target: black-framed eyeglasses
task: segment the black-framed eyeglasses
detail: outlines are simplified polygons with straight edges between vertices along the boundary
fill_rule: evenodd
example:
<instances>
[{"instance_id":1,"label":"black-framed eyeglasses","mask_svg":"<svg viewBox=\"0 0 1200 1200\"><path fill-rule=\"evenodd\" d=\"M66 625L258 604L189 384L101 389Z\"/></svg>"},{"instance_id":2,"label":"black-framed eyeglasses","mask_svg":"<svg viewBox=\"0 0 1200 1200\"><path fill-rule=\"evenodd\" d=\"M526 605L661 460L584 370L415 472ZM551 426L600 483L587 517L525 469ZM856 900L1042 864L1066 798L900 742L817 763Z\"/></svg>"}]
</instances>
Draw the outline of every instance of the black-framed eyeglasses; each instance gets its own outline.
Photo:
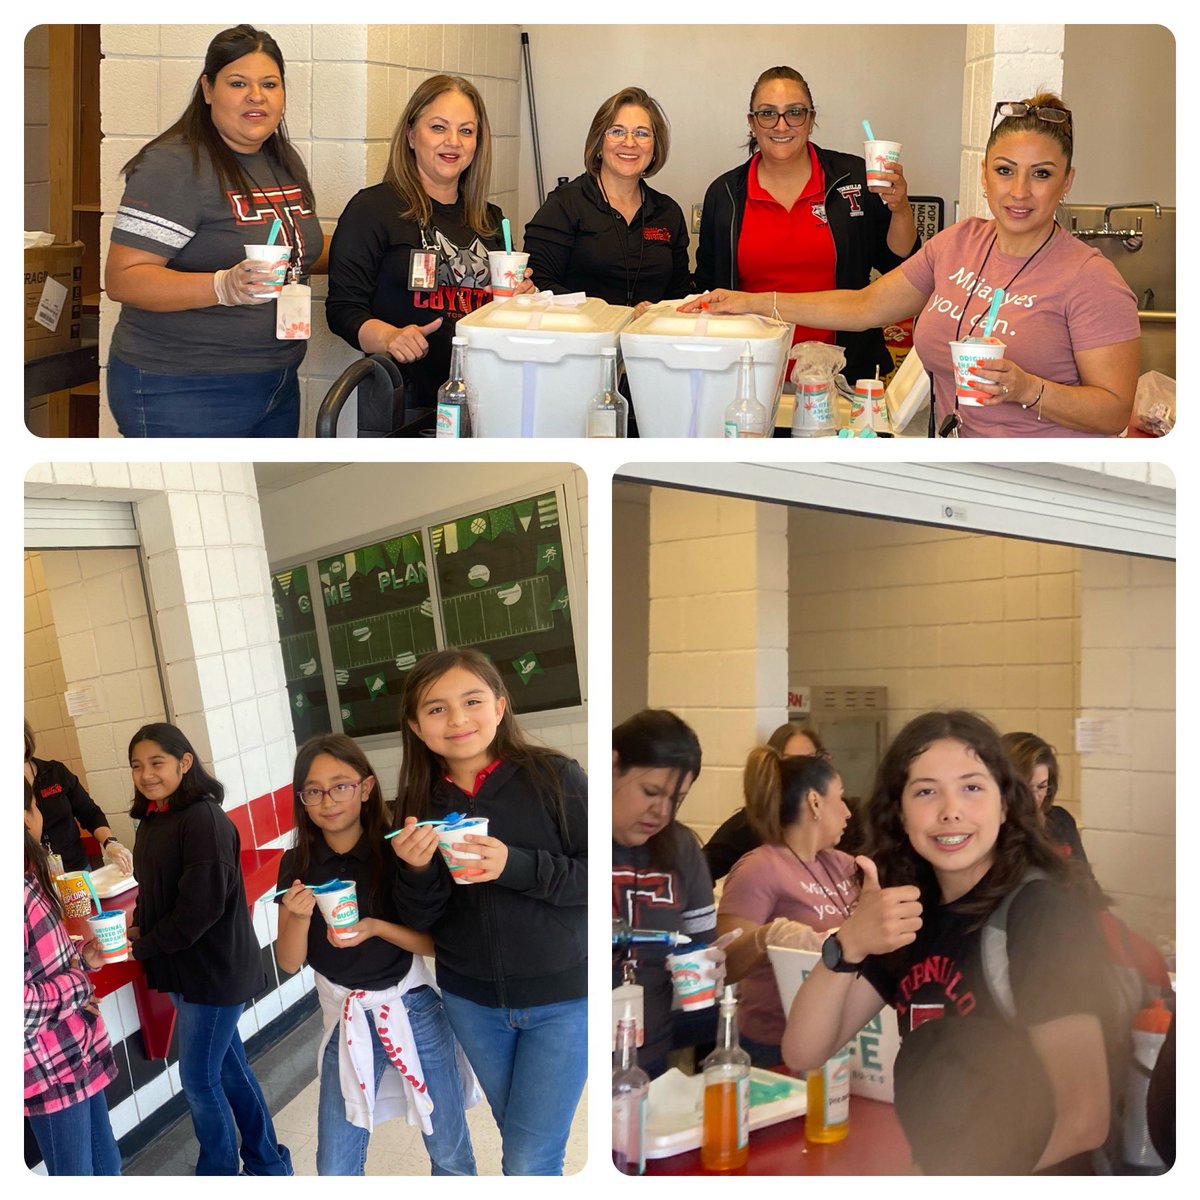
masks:
<instances>
[{"instance_id":1,"label":"black-framed eyeglasses","mask_svg":"<svg viewBox=\"0 0 1200 1200\"><path fill-rule=\"evenodd\" d=\"M815 111L805 106L790 106L782 110L766 107L757 110L753 110L750 114L761 129L772 129L778 124L779 118L783 117L788 127L794 128L802 126Z\"/></svg>"},{"instance_id":2,"label":"black-framed eyeglasses","mask_svg":"<svg viewBox=\"0 0 1200 1200\"><path fill-rule=\"evenodd\" d=\"M319 805L327 794L334 801L347 801L351 799L365 780L360 779L353 782L340 782L326 789L315 787L306 788L296 794L304 807L313 807Z\"/></svg>"},{"instance_id":3,"label":"black-framed eyeglasses","mask_svg":"<svg viewBox=\"0 0 1200 1200\"><path fill-rule=\"evenodd\" d=\"M1073 138L1073 129L1072 114L1070 110L1044 106L1032 106L1024 102L1010 101L1001 101L996 104L993 114L992 127L993 132L1002 119L1009 118L1022 118L1031 115L1049 124L1056 125L1065 125L1067 135Z\"/></svg>"}]
</instances>

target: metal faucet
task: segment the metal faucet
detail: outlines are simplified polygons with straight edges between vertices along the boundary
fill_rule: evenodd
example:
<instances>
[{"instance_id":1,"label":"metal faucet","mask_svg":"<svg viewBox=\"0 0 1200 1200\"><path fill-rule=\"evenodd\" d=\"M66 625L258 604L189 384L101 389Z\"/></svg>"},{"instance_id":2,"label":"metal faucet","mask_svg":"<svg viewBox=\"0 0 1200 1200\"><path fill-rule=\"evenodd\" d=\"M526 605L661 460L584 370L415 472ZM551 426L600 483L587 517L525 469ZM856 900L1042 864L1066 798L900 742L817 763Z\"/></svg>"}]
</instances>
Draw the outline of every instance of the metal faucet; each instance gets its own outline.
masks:
<instances>
[{"instance_id":1,"label":"metal faucet","mask_svg":"<svg viewBox=\"0 0 1200 1200\"><path fill-rule=\"evenodd\" d=\"M1110 224L1112 212L1136 209L1153 209L1156 219L1161 219L1162 211L1158 203L1150 201L1126 203L1108 206L1103 211L1102 227L1082 230L1077 228L1077 218L1071 217L1072 235L1089 241L1100 238L1112 238L1121 240L1126 250L1130 252L1135 252L1141 249L1143 244L1142 217L1138 216L1135 220L1135 228L1113 229Z\"/></svg>"}]
</instances>

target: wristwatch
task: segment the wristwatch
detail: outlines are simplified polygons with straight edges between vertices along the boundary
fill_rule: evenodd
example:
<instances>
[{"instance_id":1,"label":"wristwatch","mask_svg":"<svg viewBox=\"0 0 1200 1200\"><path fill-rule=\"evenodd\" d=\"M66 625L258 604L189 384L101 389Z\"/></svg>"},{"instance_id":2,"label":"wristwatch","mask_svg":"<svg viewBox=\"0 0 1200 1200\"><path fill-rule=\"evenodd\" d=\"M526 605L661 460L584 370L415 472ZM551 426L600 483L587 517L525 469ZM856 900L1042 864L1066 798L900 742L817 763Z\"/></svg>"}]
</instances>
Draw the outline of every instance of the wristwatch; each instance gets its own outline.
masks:
<instances>
[{"instance_id":1,"label":"wristwatch","mask_svg":"<svg viewBox=\"0 0 1200 1200\"><path fill-rule=\"evenodd\" d=\"M822 942L821 955L822 962L829 970L839 973L858 973L862 965L862 961L856 962L848 962L843 955L843 948L835 932Z\"/></svg>"},{"instance_id":2,"label":"wristwatch","mask_svg":"<svg viewBox=\"0 0 1200 1200\"><path fill-rule=\"evenodd\" d=\"M115 835L111 835L105 839L101 846L102 849L107 848L109 844L120 841Z\"/></svg>"}]
</instances>

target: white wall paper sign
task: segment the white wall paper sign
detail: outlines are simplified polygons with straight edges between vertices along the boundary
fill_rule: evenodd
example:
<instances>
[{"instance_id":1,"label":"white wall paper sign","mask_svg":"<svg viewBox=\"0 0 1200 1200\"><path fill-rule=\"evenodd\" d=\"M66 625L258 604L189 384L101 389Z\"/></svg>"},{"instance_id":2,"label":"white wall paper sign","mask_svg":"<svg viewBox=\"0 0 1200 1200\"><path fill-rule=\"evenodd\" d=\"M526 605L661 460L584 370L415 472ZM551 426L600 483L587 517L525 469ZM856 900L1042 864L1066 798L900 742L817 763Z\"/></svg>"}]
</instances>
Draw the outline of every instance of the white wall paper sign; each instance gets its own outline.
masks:
<instances>
[{"instance_id":1,"label":"white wall paper sign","mask_svg":"<svg viewBox=\"0 0 1200 1200\"><path fill-rule=\"evenodd\" d=\"M82 687L66 691L64 697L68 713L73 718L91 713L103 711L102 699L97 685L85 685Z\"/></svg>"},{"instance_id":2,"label":"white wall paper sign","mask_svg":"<svg viewBox=\"0 0 1200 1200\"><path fill-rule=\"evenodd\" d=\"M45 281L34 320L51 332L57 331L62 311L68 295L68 289L49 275Z\"/></svg>"},{"instance_id":3,"label":"white wall paper sign","mask_svg":"<svg viewBox=\"0 0 1200 1200\"><path fill-rule=\"evenodd\" d=\"M1124 755L1130 754L1129 724L1126 714L1084 714L1075 719L1075 748L1078 753L1102 753Z\"/></svg>"}]
</instances>

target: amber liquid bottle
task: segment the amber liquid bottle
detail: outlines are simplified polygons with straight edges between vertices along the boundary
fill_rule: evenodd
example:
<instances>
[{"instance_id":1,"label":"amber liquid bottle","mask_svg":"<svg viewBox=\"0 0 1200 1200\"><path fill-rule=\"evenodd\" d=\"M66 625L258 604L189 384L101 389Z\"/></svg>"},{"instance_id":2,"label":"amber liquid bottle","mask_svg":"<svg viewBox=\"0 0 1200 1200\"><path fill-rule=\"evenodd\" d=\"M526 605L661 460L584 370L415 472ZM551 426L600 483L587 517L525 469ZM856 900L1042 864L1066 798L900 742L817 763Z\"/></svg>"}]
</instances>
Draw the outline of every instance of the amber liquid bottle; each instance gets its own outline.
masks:
<instances>
[{"instance_id":1,"label":"amber liquid bottle","mask_svg":"<svg viewBox=\"0 0 1200 1200\"><path fill-rule=\"evenodd\" d=\"M704 1060L703 1122L700 1155L702 1168L707 1171L722 1172L735 1170L745 1165L749 1154L748 1138L750 1055L739 1046L736 1019L736 999L733 986L727 986L721 1000L716 1048Z\"/></svg>"},{"instance_id":2,"label":"amber liquid bottle","mask_svg":"<svg viewBox=\"0 0 1200 1200\"><path fill-rule=\"evenodd\" d=\"M805 1122L805 1136L807 1141L820 1144L834 1143L843 1140L848 1134L849 1112L850 1055L848 1047L844 1047L820 1068L807 1074L807 1104Z\"/></svg>"}]
</instances>

